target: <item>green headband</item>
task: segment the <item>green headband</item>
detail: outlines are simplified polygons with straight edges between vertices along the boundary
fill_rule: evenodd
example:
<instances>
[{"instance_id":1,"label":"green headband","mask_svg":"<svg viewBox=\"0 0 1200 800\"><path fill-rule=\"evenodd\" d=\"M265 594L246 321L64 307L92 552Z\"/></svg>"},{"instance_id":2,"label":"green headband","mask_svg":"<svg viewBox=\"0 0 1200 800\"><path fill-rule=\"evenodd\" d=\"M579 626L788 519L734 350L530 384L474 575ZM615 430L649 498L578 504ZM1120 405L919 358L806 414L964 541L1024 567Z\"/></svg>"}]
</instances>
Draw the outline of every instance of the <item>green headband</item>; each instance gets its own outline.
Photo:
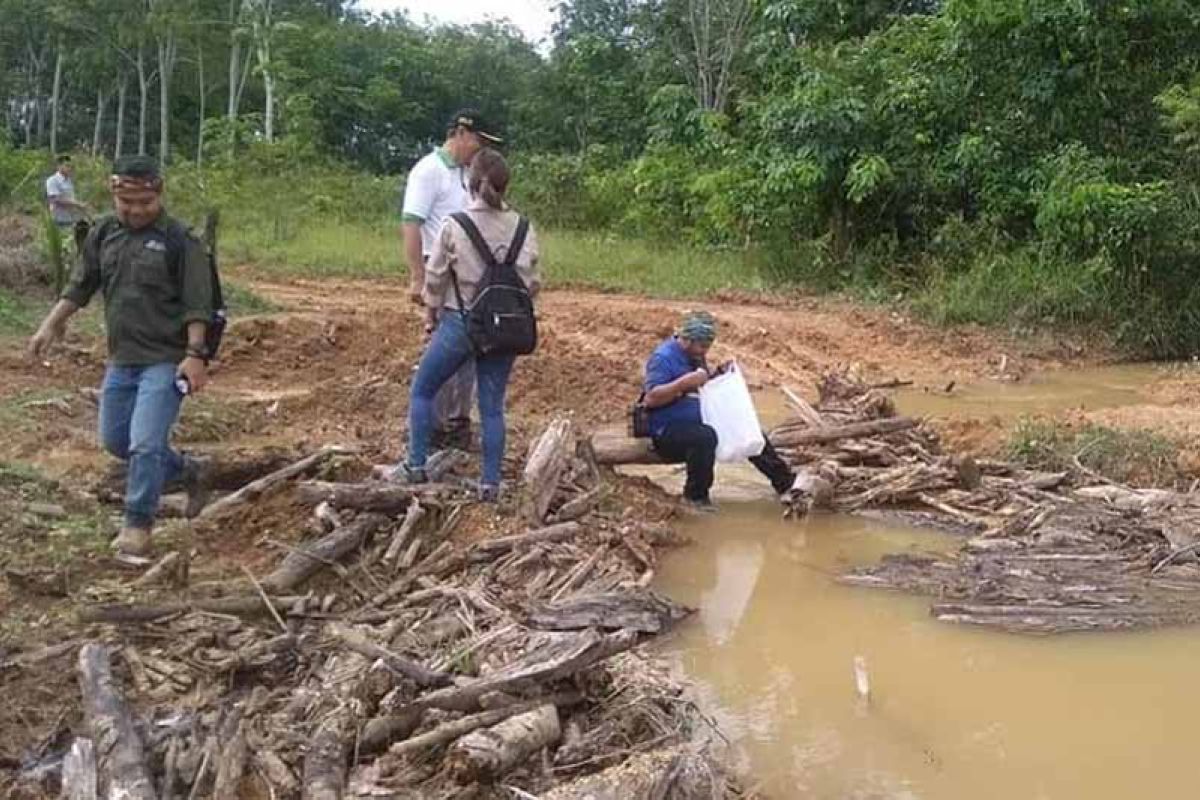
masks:
<instances>
[{"instance_id":1,"label":"green headband","mask_svg":"<svg viewBox=\"0 0 1200 800\"><path fill-rule=\"evenodd\" d=\"M679 328L679 336L692 341L712 343L715 339L717 334L717 326L715 318L709 313L704 311L694 311L685 314Z\"/></svg>"}]
</instances>

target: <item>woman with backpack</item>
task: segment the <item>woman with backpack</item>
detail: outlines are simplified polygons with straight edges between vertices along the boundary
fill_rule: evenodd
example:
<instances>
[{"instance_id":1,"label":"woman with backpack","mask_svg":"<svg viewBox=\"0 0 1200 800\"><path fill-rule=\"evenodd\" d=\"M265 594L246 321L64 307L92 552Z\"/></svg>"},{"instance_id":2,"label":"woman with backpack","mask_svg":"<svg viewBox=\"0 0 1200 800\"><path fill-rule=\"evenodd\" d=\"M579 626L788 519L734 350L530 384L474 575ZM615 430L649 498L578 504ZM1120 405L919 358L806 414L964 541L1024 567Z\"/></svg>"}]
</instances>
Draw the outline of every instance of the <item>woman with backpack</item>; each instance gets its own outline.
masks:
<instances>
[{"instance_id":1,"label":"woman with backpack","mask_svg":"<svg viewBox=\"0 0 1200 800\"><path fill-rule=\"evenodd\" d=\"M536 327L531 300L540 288L537 241L532 225L504 202L511 174L502 154L486 148L474 157L467 177L470 200L466 210L446 220L425 269L423 299L426 311L426 333L432 335L412 383L409 417L409 444L406 462L398 470L400 478L409 484L426 482L425 467L434 426L434 396L467 359L476 359L478 399L482 436L482 477L479 487L481 501L494 502L498 499L506 434L504 415L505 392L516 356L531 352L536 344Z\"/></svg>"}]
</instances>

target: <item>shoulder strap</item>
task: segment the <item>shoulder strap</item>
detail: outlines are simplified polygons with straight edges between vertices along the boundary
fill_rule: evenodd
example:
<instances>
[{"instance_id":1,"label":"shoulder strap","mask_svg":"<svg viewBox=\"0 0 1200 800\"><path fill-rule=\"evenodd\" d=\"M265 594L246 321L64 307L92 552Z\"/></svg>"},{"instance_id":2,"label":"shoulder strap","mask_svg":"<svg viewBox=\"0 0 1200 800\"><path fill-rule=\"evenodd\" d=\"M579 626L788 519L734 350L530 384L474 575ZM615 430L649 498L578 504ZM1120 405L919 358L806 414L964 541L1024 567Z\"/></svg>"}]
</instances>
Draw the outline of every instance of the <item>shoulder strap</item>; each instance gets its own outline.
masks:
<instances>
[{"instance_id":1,"label":"shoulder strap","mask_svg":"<svg viewBox=\"0 0 1200 800\"><path fill-rule=\"evenodd\" d=\"M489 269L496 266L495 257L477 227L466 212L457 212L450 215L464 230L474 247Z\"/></svg>"},{"instance_id":2,"label":"shoulder strap","mask_svg":"<svg viewBox=\"0 0 1200 800\"><path fill-rule=\"evenodd\" d=\"M517 260L524 245L528 233L529 225L528 219L521 215L512 241L510 245L504 262L506 266L515 266Z\"/></svg>"}]
</instances>

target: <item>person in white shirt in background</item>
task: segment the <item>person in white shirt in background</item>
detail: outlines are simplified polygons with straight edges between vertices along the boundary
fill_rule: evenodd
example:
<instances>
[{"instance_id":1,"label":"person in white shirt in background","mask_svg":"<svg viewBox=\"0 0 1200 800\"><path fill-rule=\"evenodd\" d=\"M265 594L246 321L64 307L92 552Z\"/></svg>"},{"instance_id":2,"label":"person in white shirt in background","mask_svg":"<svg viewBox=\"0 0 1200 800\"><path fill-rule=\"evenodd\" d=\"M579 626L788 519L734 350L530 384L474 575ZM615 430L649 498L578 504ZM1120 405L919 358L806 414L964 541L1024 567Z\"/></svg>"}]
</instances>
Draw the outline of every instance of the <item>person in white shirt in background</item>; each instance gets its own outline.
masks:
<instances>
[{"instance_id":1,"label":"person in white shirt in background","mask_svg":"<svg viewBox=\"0 0 1200 800\"><path fill-rule=\"evenodd\" d=\"M406 183L402 208L403 255L410 276L410 300L423 307L424 265L432 253L443 225L451 214L465 210L468 204L467 169L475 155L486 146L501 144L502 140L477 109L464 108L454 114L448 123L446 141L418 162L409 173ZM468 449L471 442L470 416L474 398L475 362L469 359L448 383L441 388L435 402L436 428L433 445Z\"/></svg>"},{"instance_id":2,"label":"person in white shirt in background","mask_svg":"<svg viewBox=\"0 0 1200 800\"><path fill-rule=\"evenodd\" d=\"M79 202L76 198L71 159L69 155L60 155L57 159L57 170L45 182L46 197L50 213L55 224L64 229L73 227L75 223L90 216L91 210L85 203Z\"/></svg>"}]
</instances>

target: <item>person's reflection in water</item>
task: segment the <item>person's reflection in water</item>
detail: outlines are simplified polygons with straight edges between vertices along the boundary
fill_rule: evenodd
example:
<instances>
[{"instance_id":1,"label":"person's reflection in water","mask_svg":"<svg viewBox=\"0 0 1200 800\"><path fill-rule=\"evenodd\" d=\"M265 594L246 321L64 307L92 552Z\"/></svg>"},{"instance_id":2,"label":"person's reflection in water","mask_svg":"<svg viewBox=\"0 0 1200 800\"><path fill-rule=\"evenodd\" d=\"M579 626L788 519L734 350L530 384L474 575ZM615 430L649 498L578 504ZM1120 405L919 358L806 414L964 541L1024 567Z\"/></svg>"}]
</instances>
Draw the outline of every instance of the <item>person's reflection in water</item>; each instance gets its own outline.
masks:
<instances>
[{"instance_id":1,"label":"person's reflection in water","mask_svg":"<svg viewBox=\"0 0 1200 800\"><path fill-rule=\"evenodd\" d=\"M752 599L765 559L765 551L762 543L756 540L726 540L718 547L714 559L708 562L715 568L715 579L710 588L702 592L700 600L700 618L711 641L718 646L725 646L732 639Z\"/></svg>"}]
</instances>

